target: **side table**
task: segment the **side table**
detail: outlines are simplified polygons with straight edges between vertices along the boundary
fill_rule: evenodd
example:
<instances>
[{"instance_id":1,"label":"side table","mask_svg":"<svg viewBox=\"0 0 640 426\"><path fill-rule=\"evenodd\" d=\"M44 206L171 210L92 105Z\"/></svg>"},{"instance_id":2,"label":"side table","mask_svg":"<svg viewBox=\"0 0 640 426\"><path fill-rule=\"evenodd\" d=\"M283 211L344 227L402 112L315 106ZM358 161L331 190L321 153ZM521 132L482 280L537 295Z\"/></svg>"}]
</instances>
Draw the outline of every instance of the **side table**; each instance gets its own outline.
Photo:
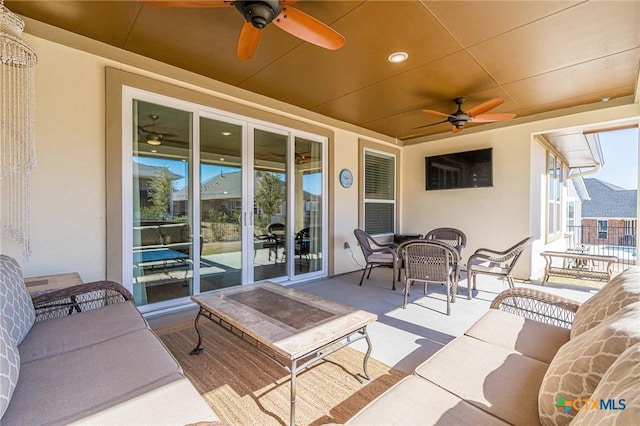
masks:
<instances>
[{"instance_id":1,"label":"side table","mask_svg":"<svg viewBox=\"0 0 640 426\"><path fill-rule=\"evenodd\" d=\"M32 298L42 294L57 290L71 287L77 285L82 284L82 280L78 272L69 273L29 277L24 279L27 290ZM71 296L71 303L68 314L71 315L74 310L81 313L81 309L77 302L75 296Z\"/></svg>"},{"instance_id":2,"label":"side table","mask_svg":"<svg viewBox=\"0 0 640 426\"><path fill-rule=\"evenodd\" d=\"M28 291L32 297L37 295L56 290L71 287L77 285L82 284L82 280L78 272L73 272L71 273L58 274L41 276L29 277L24 279L25 285Z\"/></svg>"}]
</instances>

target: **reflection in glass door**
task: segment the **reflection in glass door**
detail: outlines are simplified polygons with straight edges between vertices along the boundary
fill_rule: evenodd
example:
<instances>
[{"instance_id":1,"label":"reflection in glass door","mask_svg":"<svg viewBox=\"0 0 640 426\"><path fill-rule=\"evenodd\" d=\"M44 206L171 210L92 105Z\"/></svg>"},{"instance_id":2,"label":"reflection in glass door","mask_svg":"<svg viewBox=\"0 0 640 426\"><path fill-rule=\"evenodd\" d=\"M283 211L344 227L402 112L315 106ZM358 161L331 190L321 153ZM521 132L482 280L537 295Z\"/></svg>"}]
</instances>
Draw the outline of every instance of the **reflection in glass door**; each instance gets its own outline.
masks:
<instances>
[{"instance_id":1,"label":"reflection in glass door","mask_svg":"<svg viewBox=\"0 0 640 426\"><path fill-rule=\"evenodd\" d=\"M200 291L204 292L226 287L242 284L243 198L242 161L243 129L241 125L207 118L200 118L200 210L202 242L200 266Z\"/></svg>"},{"instance_id":2,"label":"reflection in glass door","mask_svg":"<svg viewBox=\"0 0 640 426\"><path fill-rule=\"evenodd\" d=\"M193 295L193 277L194 247L190 222L192 212L189 206L191 198L189 164L191 160L192 116L190 112L146 102L133 100L133 140L131 164L133 179L133 201L132 223L133 249L132 258L133 280L132 287L136 305L144 305ZM175 198L179 192L183 194L181 199Z\"/></svg>"},{"instance_id":3,"label":"reflection in glass door","mask_svg":"<svg viewBox=\"0 0 640 426\"><path fill-rule=\"evenodd\" d=\"M288 275L287 260L288 239L287 226L287 157L288 135L275 133L259 129L253 129L253 150L254 154L253 165L254 184L253 197L253 227L254 239L253 262L254 268L253 281L259 281Z\"/></svg>"},{"instance_id":4,"label":"reflection in glass door","mask_svg":"<svg viewBox=\"0 0 640 426\"><path fill-rule=\"evenodd\" d=\"M295 142L294 174L295 178L294 191L295 230L294 247L294 274L298 275L322 270L323 266L322 239L323 230L322 226L323 168L322 143L296 137Z\"/></svg>"}]
</instances>

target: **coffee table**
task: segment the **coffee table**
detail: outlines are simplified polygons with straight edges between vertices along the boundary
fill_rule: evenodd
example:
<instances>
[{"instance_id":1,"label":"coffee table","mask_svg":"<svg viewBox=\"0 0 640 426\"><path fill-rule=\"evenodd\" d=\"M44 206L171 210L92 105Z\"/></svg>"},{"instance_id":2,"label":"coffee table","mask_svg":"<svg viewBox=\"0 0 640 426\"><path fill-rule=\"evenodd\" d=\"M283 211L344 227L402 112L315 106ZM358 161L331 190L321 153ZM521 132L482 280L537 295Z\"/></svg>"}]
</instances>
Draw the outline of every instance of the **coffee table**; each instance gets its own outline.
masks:
<instances>
[{"instance_id":1,"label":"coffee table","mask_svg":"<svg viewBox=\"0 0 640 426\"><path fill-rule=\"evenodd\" d=\"M191 297L200 308L195 320L195 328L198 335L197 345L190 353L195 356L203 351L201 334L197 324L201 317L205 317L241 338L248 337L247 341L268 355L290 373L291 383L290 425L295 425L296 381L296 374L336 351L362 339L366 339L368 348L363 361L363 374L357 376L362 383L370 380L367 370L367 363L372 349L371 342L367 333L367 325L377 320L377 315L338 303L298 290L269 282L260 283L227 288Z\"/></svg>"}]
</instances>

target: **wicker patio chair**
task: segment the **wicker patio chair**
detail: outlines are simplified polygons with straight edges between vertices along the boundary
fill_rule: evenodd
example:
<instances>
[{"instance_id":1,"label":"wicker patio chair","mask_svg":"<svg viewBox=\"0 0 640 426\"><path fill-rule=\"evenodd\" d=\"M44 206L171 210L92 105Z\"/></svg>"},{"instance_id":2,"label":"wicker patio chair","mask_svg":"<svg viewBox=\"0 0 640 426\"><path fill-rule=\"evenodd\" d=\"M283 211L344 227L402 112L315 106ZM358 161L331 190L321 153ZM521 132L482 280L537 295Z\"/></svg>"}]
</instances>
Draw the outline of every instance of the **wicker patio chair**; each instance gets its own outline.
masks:
<instances>
[{"instance_id":1,"label":"wicker patio chair","mask_svg":"<svg viewBox=\"0 0 640 426\"><path fill-rule=\"evenodd\" d=\"M446 285L447 315L451 313L450 303L455 301L455 292L454 285L456 272L455 267L457 252L454 248L444 243L438 241L422 240L413 240L401 244L398 248L398 255L404 262L404 272L403 276L404 292L403 308L406 308L411 285L416 281L424 282L424 294L427 294L427 283L440 283Z\"/></svg>"},{"instance_id":2,"label":"wicker patio chair","mask_svg":"<svg viewBox=\"0 0 640 426\"><path fill-rule=\"evenodd\" d=\"M527 288L512 288L504 291L497 296L493 301L490 307L496 309L515 314L519 316L540 322L570 329L575 318L575 314L580 305L580 302L538 290Z\"/></svg>"},{"instance_id":3,"label":"wicker patio chair","mask_svg":"<svg viewBox=\"0 0 640 426\"><path fill-rule=\"evenodd\" d=\"M467 238L463 231L454 228L450 228L445 227L434 229L425 234L424 239L429 240L436 240L444 242L456 248L461 257L462 251L466 246L467 242Z\"/></svg>"},{"instance_id":4,"label":"wicker patio chair","mask_svg":"<svg viewBox=\"0 0 640 426\"><path fill-rule=\"evenodd\" d=\"M368 280L373 267L383 266L392 267L393 269L392 280L392 290L395 290L396 272L398 269L398 256L397 258L395 247L387 246L382 246L367 233L363 230L359 229L355 229L354 234L361 249L366 262L359 285L362 285L365 274L367 274L367 278Z\"/></svg>"},{"instance_id":5,"label":"wicker patio chair","mask_svg":"<svg viewBox=\"0 0 640 426\"><path fill-rule=\"evenodd\" d=\"M455 248L458 255L455 267L456 271L456 276L455 278L456 282L454 287L456 294L460 293L457 284L460 277L460 270L462 255L462 250L466 247L467 241L466 233L456 228L443 227L434 229L425 234L424 239L429 240L441 241Z\"/></svg>"},{"instance_id":6,"label":"wicker patio chair","mask_svg":"<svg viewBox=\"0 0 640 426\"><path fill-rule=\"evenodd\" d=\"M499 277L508 282L510 288L514 288L514 283L512 275L512 271L523 251L533 243L533 237L527 237L513 246L503 251L499 251L483 248L476 250L470 257L467 264L467 277L468 299L472 299L472 285L474 290L476 289L476 278L477 274L482 274L495 276Z\"/></svg>"}]
</instances>

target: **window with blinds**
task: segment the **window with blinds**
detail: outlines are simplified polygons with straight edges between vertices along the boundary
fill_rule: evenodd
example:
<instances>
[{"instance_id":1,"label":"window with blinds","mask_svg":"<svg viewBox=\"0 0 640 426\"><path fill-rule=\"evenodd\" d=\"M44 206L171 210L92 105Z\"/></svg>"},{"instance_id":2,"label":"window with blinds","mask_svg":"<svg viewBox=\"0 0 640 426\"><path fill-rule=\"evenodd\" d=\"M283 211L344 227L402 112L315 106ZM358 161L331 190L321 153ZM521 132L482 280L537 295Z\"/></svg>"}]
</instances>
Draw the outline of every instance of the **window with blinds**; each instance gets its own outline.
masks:
<instances>
[{"instance_id":1,"label":"window with blinds","mask_svg":"<svg viewBox=\"0 0 640 426\"><path fill-rule=\"evenodd\" d=\"M366 232L373 235L386 234L393 234L395 231L395 220L396 202L395 185L396 161L395 156L371 151L365 150L364 163L364 223Z\"/></svg>"}]
</instances>

